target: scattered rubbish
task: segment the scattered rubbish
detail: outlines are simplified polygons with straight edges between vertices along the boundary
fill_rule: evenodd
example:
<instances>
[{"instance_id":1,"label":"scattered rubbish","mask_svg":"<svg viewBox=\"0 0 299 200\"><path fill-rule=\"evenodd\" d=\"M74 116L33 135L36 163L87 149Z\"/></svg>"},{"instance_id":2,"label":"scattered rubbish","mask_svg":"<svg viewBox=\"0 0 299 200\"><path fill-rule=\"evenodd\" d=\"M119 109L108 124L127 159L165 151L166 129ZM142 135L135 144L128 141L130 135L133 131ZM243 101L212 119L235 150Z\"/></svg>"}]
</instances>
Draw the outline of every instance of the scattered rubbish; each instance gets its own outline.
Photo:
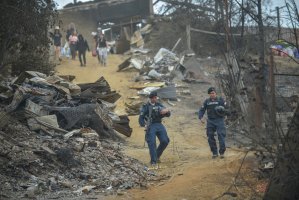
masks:
<instances>
[{"instance_id":1,"label":"scattered rubbish","mask_svg":"<svg viewBox=\"0 0 299 200\"><path fill-rule=\"evenodd\" d=\"M274 167L274 163L272 162L268 162L264 164L264 169L273 169Z\"/></svg>"},{"instance_id":2,"label":"scattered rubbish","mask_svg":"<svg viewBox=\"0 0 299 200\"><path fill-rule=\"evenodd\" d=\"M139 60L135 58L134 59L130 59L132 60L130 61L133 66L134 68L135 66L135 68L140 70L143 66L143 65L142 61Z\"/></svg>"},{"instance_id":3,"label":"scattered rubbish","mask_svg":"<svg viewBox=\"0 0 299 200\"><path fill-rule=\"evenodd\" d=\"M85 186L73 192L78 194L81 195L82 195L82 193L88 194L86 193L88 193L97 186Z\"/></svg>"},{"instance_id":4,"label":"scattered rubbish","mask_svg":"<svg viewBox=\"0 0 299 200\"><path fill-rule=\"evenodd\" d=\"M179 59L174 53L164 48L161 48L154 57L154 61L155 63L159 63L159 62L163 60L161 59L167 58L172 59L174 61L178 61Z\"/></svg>"}]
</instances>

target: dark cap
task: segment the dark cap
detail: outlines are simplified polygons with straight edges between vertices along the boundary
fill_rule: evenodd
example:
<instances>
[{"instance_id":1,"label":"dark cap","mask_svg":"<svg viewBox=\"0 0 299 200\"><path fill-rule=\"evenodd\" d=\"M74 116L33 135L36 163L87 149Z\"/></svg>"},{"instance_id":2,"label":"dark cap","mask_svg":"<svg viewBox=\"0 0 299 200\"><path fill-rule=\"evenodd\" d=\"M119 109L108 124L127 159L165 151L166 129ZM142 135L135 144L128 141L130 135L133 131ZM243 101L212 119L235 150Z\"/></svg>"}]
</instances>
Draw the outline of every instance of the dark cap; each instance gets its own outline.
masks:
<instances>
[{"instance_id":1,"label":"dark cap","mask_svg":"<svg viewBox=\"0 0 299 200\"><path fill-rule=\"evenodd\" d=\"M208 90L208 94L209 94L214 91L215 93L216 91L217 90L213 87L210 87Z\"/></svg>"},{"instance_id":2,"label":"dark cap","mask_svg":"<svg viewBox=\"0 0 299 200\"><path fill-rule=\"evenodd\" d=\"M153 98L153 97L157 96L157 92L156 91L152 91L149 95L149 98Z\"/></svg>"}]
</instances>

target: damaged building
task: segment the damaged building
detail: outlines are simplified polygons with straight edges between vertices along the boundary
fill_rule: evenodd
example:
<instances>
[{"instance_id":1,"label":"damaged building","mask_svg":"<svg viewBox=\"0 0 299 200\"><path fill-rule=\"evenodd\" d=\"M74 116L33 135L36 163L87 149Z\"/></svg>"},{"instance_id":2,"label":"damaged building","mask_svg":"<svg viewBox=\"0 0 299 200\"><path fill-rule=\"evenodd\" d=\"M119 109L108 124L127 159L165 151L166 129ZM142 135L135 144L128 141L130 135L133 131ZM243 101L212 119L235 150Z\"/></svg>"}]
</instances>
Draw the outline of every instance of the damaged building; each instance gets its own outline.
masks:
<instances>
[{"instance_id":1,"label":"damaged building","mask_svg":"<svg viewBox=\"0 0 299 200\"><path fill-rule=\"evenodd\" d=\"M135 25L142 23L153 15L153 4L152 0L97 0L99 1L94 1L74 3L67 4L63 9L59 11L60 26L64 32L67 30L70 23L74 23L78 32L86 38L89 44L94 44L93 37L91 33L96 31L98 27L105 31L106 38L111 41L117 40L116 44L117 53L122 53L130 49L130 38L138 27Z\"/></svg>"}]
</instances>

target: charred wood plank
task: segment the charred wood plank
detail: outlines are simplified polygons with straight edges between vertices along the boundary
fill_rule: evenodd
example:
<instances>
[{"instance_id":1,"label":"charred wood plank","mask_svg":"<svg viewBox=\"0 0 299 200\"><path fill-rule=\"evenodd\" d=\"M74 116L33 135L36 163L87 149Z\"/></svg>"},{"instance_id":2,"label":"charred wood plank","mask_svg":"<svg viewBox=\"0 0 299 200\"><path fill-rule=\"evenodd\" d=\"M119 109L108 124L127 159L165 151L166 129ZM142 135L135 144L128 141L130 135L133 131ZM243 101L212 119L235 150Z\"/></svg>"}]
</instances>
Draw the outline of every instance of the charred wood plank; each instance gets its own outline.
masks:
<instances>
[{"instance_id":1,"label":"charred wood plank","mask_svg":"<svg viewBox=\"0 0 299 200\"><path fill-rule=\"evenodd\" d=\"M123 115L118 117L121 119L118 121L113 121L113 128L118 132L128 137L130 137L132 133L132 129L129 125L129 121L130 121L128 117L129 116Z\"/></svg>"},{"instance_id":2,"label":"charred wood plank","mask_svg":"<svg viewBox=\"0 0 299 200\"><path fill-rule=\"evenodd\" d=\"M118 66L118 68L117 72L121 71L122 69L127 68L130 64L131 57L128 58L122 63Z\"/></svg>"}]
</instances>

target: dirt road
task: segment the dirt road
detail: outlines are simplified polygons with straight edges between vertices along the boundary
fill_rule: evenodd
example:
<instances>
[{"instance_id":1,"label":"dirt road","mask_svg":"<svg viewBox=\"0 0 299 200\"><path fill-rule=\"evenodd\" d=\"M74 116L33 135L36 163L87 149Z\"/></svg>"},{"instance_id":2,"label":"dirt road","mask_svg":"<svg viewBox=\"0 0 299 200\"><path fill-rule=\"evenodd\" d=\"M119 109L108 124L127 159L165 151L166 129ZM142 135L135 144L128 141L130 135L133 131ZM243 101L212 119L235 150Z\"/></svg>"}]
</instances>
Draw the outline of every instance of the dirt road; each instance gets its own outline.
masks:
<instances>
[{"instance_id":1,"label":"dirt road","mask_svg":"<svg viewBox=\"0 0 299 200\"><path fill-rule=\"evenodd\" d=\"M156 173L165 175L167 178L152 183L148 189L133 189L123 193L107 196L107 200L132 199L160 199L164 200L203 199L215 199L223 195L234 181L235 175L245 154L242 150L235 148L228 148L225 158L212 160L205 133L204 125L200 124L195 113L198 108L196 96L190 95L190 97L183 99L174 106L169 108L172 110L172 115L169 119L165 119L164 123L168 130L168 133L171 141L161 159L162 163ZM117 101L116 114L125 114L124 102L129 102L128 96L136 96L136 91L128 88L134 83L133 79L137 72L116 72L118 66L126 57L119 55L109 55L108 60L108 64L105 68L99 65L96 58L91 57L90 52L87 56L87 67L80 67L78 60L63 60L61 64L56 69L58 74L65 75L70 74L76 76L75 83L95 82L100 76L104 76L109 83L111 87L122 95L121 99ZM147 147L144 147L144 129L139 127L137 120L137 115L130 118L130 126L134 129L131 138L125 138L126 142L124 149L126 154L137 159L146 164L150 161ZM225 195L218 199L250 199L249 195L252 191L247 187L241 184L232 188L228 191L237 193L237 197L233 197L229 195ZM253 159L247 159L246 166L250 168L255 164ZM200 91L193 92L198 95ZM166 102L164 106L170 106Z\"/></svg>"}]
</instances>

